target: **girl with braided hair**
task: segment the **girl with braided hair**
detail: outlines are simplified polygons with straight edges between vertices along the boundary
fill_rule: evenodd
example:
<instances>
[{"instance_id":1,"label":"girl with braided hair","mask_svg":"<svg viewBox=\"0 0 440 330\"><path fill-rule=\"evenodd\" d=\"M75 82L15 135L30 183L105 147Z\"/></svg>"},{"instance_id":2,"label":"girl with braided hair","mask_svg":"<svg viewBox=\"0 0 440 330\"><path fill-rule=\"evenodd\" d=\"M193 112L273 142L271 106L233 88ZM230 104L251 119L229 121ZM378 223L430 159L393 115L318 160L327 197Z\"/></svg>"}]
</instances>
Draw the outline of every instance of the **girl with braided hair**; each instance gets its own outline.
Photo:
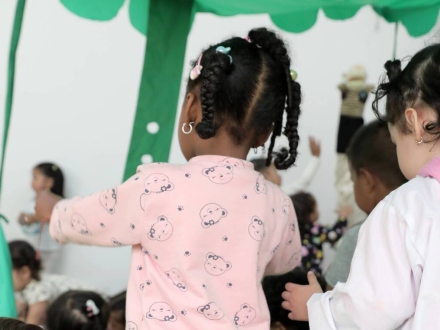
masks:
<instances>
[{"instance_id":1,"label":"girl with braided hair","mask_svg":"<svg viewBox=\"0 0 440 330\"><path fill-rule=\"evenodd\" d=\"M286 169L295 164L299 139L297 130L301 98L300 86L292 77L288 52L285 43L274 33L261 27L250 31L248 38L231 38L204 50L193 64L180 117L179 138L181 150L188 161L187 165L153 164L140 166L137 173L122 185L85 198L61 201L55 206L58 199L46 191L38 195L36 209L41 218L50 219L51 234L61 243L70 242L108 246L133 245L127 296L127 329L235 329L239 326L245 326L249 329L269 329L270 319L261 284L264 275L285 273L296 267L301 261L301 247L296 217L291 200L275 185L266 181L246 159L250 149L260 147L270 138L270 144L266 166L274 162L277 169ZM274 151L275 139L283 133L287 138L289 147Z\"/></svg>"},{"instance_id":2,"label":"girl with braided hair","mask_svg":"<svg viewBox=\"0 0 440 330\"><path fill-rule=\"evenodd\" d=\"M389 61L385 64L388 80L379 85L373 107L375 114L382 120L388 123L391 138L396 147L399 166L404 176L410 181L396 189L377 205L360 229L347 283L338 283L333 290L323 294L313 274L309 273L309 285L301 286L287 283L283 306L290 311L289 317L298 320L310 320L310 328L322 330L331 329L438 329L440 324L440 265L439 261L440 241L440 148L439 144L440 132L440 44L434 44L418 52L402 71L400 60ZM378 103L386 95L385 115L379 114Z\"/></svg>"}]
</instances>

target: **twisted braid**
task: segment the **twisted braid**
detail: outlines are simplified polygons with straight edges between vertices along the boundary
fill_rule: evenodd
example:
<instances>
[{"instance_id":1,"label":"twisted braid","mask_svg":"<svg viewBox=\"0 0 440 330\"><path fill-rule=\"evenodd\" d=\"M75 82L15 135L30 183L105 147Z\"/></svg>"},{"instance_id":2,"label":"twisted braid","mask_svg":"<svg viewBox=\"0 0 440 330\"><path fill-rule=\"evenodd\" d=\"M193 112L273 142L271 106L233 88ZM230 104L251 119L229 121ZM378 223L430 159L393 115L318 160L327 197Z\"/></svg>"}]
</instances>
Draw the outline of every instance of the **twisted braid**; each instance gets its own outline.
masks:
<instances>
[{"instance_id":1,"label":"twisted braid","mask_svg":"<svg viewBox=\"0 0 440 330\"><path fill-rule=\"evenodd\" d=\"M286 95L284 111L287 113L287 120L283 134L288 138L289 144L289 149L283 148L276 154L275 165L277 169L286 169L295 163L297 155L297 148L299 143L298 126L298 119L300 114L301 90L299 83L293 81L290 72L290 58L284 43L275 33L264 28L251 30L249 34L250 41L258 46L263 51L267 54L276 62L282 65L286 81ZM283 111L279 111L278 117L274 122L274 127L268 152L267 165L271 164L273 151L276 137L281 136L283 115Z\"/></svg>"},{"instance_id":2,"label":"twisted braid","mask_svg":"<svg viewBox=\"0 0 440 330\"><path fill-rule=\"evenodd\" d=\"M214 119L214 115L216 100L220 86L225 83L226 77L231 67L230 59L227 55L220 53L213 53L205 55L202 59L202 64L203 68L201 76L202 80L200 94L202 109L202 118L196 127L196 131L201 139L208 139L214 137L220 124L215 124Z\"/></svg>"}]
</instances>

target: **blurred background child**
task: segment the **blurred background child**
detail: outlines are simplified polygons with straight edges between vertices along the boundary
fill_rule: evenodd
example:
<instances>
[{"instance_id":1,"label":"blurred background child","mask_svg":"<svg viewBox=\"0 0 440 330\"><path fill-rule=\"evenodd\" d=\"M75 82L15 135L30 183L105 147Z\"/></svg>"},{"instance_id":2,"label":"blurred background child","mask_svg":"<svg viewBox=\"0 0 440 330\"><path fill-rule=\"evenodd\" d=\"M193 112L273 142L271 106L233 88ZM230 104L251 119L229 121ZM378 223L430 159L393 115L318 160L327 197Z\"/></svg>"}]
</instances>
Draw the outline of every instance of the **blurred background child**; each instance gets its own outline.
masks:
<instances>
[{"instance_id":1,"label":"blurred background child","mask_svg":"<svg viewBox=\"0 0 440 330\"><path fill-rule=\"evenodd\" d=\"M347 225L347 220L350 210L346 209L341 210L337 222L331 227L327 227L318 223L319 215L320 217L316 199L309 193L301 192L291 196L291 198L297 215L302 244L302 264L305 270L311 270L319 274L323 273L321 266L323 259L323 250L322 245L327 242L333 245L341 238Z\"/></svg>"},{"instance_id":2,"label":"blurred background child","mask_svg":"<svg viewBox=\"0 0 440 330\"><path fill-rule=\"evenodd\" d=\"M9 247L12 260L12 274L14 289L16 293L16 297L19 315L27 323L41 325L45 325L45 317L48 305L62 293L74 289L88 289L90 288L74 279L65 276L52 274L41 274L41 261L37 258L37 254L34 248L28 243L24 241L13 241L9 243Z\"/></svg>"},{"instance_id":3,"label":"blurred background child","mask_svg":"<svg viewBox=\"0 0 440 330\"><path fill-rule=\"evenodd\" d=\"M18 220L21 227L27 238L38 252L39 257L41 258L44 269L50 273L56 272L57 260L60 250L60 245L50 236L48 224L43 223L36 217L34 207L36 201L32 201L27 207L19 216ZM52 163L41 163L33 168L32 175L32 181L31 186L35 193L46 190L50 190L54 194L64 198L64 177L60 168L56 165Z\"/></svg>"}]
</instances>

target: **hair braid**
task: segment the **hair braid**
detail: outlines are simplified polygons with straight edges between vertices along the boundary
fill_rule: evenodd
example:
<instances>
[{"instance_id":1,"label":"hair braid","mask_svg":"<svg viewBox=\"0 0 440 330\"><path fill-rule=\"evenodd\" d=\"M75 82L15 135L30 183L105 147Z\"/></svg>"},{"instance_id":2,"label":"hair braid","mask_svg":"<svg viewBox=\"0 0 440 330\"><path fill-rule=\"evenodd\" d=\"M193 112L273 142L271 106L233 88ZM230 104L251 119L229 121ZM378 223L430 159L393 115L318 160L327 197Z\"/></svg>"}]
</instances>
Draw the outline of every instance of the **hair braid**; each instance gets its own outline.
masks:
<instances>
[{"instance_id":1,"label":"hair braid","mask_svg":"<svg viewBox=\"0 0 440 330\"><path fill-rule=\"evenodd\" d=\"M297 155L297 148L299 143L298 126L298 119L300 114L301 92L300 84L292 80L290 72L290 58L284 43L275 33L264 28L256 29L250 31L249 36L252 43L254 43L265 52L273 59L281 65L285 74L286 84L286 98L284 111L279 111L279 118L274 121L274 127L268 154L267 165L271 163L272 159L272 155L276 137L281 135L282 128L283 112L285 111L287 115L287 119L283 134L288 138L289 144L289 149L283 148L276 154L275 165L277 169L286 169L295 163Z\"/></svg>"},{"instance_id":2,"label":"hair braid","mask_svg":"<svg viewBox=\"0 0 440 330\"><path fill-rule=\"evenodd\" d=\"M214 122L215 108L217 92L221 85L225 83L226 76L229 71L231 66L229 57L227 55L220 53L213 53L205 55L202 59L203 68L201 76L202 80L200 94L202 110L202 118L196 127L196 131L201 139L208 139L214 136L219 125ZM206 67L204 64L205 61Z\"/></svg>"}]
</instances>

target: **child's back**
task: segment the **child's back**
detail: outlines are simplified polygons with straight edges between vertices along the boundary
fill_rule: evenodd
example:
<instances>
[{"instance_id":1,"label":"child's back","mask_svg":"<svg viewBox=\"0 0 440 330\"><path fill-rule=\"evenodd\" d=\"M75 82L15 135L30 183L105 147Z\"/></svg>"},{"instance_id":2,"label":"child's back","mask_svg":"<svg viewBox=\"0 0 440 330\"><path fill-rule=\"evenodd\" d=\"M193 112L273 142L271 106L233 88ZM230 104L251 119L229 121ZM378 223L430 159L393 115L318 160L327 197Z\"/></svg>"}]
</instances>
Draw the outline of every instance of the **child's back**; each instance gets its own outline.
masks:
<instances>
[{"instance_id":1,"label":"child's back","mask_svg":"<svg viewBox=\"0 0 440 330\"><path fill-rule=\"evenodd\" d=\"M93 240L103 245L134 245L127 302L127 321L147 329L175 327L174 322L197 325L201 329L234 329L236 325L245 325L252 323L254 329L268 329L268 311L260 283L264 274L284 273L298 264L301 258L300 243L295 214L290 199L276 186L264 180L260 174L254 171L252 163L220 156L199 156L182 166L156 164L140 167L139 173L113 192L116 203L101 204L100 200L110 201L111 195L99 194L64 208L63 203L59 204L60 228L63 234L83 243ZM111 212L106 222L93 222L93 218Z\"/></svg>"}]
</instances>

